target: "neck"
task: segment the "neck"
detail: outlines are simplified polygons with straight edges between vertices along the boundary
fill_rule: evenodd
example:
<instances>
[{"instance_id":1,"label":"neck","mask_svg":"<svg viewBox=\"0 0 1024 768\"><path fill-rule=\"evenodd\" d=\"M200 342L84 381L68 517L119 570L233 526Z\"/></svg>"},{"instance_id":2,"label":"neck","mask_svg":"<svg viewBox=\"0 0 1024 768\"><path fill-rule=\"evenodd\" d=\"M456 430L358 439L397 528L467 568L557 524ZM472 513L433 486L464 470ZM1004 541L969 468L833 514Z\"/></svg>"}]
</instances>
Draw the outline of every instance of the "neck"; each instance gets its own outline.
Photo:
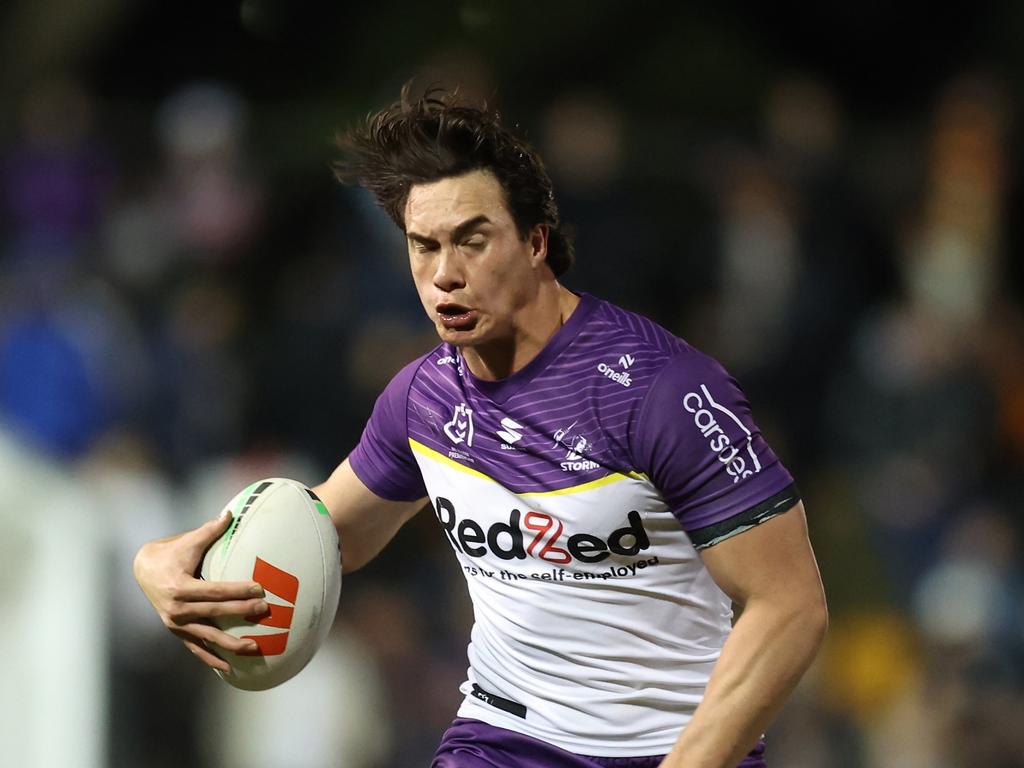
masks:
<instances>
[{"instance_id":1,"label":"neck","mask_svg":"<svg viewBox=\"0 0 1024 768\"><path fill-rule=\"evenodd\" d=\"M461 349L462 356L472 373L479 378L492 381L508 377L525 366L534 359L569 317L579 302L580 298L554 281L541 287L534 300L519 310L514 319L515 329L510 337L486 344Z\"/></svg>"}]
</instances>

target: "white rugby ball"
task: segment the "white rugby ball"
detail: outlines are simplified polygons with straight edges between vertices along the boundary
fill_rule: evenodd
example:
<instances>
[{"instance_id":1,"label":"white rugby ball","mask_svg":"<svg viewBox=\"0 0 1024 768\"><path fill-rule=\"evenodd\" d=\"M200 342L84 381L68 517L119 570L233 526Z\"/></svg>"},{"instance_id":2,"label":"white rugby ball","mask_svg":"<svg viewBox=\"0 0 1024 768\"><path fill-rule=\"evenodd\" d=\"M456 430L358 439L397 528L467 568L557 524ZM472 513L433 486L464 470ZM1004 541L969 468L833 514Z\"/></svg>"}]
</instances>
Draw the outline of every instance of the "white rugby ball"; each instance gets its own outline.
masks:
<instances>
[{"instance_id":1,"label":"white rugby ball","mask_svg":"<svg viewBox=\"0 0 1024 768\"><path fill-rule=\"evenodd\" d=\"M225 532L206 552L201 566L201 578L213 581L256 581L263 586L270 612L262 617L216 617L213 623L230 634L255 640L260 649L253 653L235 654L217 647L216 652L230 664L231 672L217 672L229 684L244 690L266 690L294 677L310 660L329 632L336 613L341 587L340 547L337 532L324 504L308 487L292 479L270 478L254 482L233 498L226 508L234 519Z\"/></svg>"}]
</instances>

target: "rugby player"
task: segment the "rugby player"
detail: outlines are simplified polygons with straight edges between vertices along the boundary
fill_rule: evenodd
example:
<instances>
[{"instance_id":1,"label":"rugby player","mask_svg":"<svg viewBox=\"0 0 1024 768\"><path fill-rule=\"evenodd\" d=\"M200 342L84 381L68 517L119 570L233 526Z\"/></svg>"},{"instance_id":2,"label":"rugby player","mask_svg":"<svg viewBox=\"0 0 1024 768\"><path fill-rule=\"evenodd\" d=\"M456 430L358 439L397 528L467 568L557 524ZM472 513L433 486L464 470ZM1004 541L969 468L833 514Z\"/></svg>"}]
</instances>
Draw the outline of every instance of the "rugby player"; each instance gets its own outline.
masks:
<instances>
[{"instance_id":1,"label":"rugby player","mask_svg":"<svg viewBox=\"0 0 1024 768\"><path fill-rule=\"evenodd\" d=\"M467 581L475 612L464 701L434 756L434 768L724 768L764 766L764 731L811 662L825 635L828 609L794 480L762 438L739 386L715 360L641 316L558 282L574 260L543 164L528 144L504 126L494 110L457 105L442 92L412 100L406 88L400 100L341 137L340 180L365 186L406 235L412 279L442 343L398 372L380 397L357 446L317 490L339 530L344 571L355 571L376 556L404 523L429 503ZM215 649L244 650L248 641L235 639L207 623L210 616L263 611L258 584L214 584L191 578L204 551L228 525L223 518L188 533L144 545L135 559L135 575L165 624L208 666L226 669ZM621 260L625 273L630 254L603 254ZM733 603L742 609L733 627Z\"/></svg>"}]
</instances>

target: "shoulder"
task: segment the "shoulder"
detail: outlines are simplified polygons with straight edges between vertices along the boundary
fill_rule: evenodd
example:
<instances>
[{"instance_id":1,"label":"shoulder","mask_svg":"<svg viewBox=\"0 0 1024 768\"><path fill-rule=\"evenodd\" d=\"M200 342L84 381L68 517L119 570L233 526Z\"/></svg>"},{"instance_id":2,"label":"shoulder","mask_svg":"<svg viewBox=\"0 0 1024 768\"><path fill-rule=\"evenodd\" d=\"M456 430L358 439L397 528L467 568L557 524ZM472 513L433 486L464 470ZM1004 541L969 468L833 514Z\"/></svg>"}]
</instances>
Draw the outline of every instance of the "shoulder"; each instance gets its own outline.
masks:
<instances>
[{"instance_id":1,"label":"shoulder","mask_svg":"<svg viewBox=\"0 0 1024 768\"><path fill-rule=\"evenodd\" d=\"M568 355L558 367L558 381L567 381L577 402L586 404L590 417L580 419L579 426L601 432L615 459L632 470L641 467L635 448L638 435L649 430L671 410L668 401L680 402L675 393L684 379L695 383L714 362L708 357L652 319L587 295L588 313Z\"/></svg>"},{"instance_id":2,"label":"shoulder","mask_svg":"<svg viewBox=\"0 0 1024 768\"><path fill-rule=\"evenodd\" d=\"M366 487L382 498L395 501L418 499L426 493L408 442L408 426L410 391L421 370L438 356L438 347L407 364L393 377L377 399L359 442L349 456L349 462L353 471Z\"/></svg>"},{"instance_id":3,"label":"shoulder","mask_svg":"<svg viewBox=\"0 0 1024 768\"><path fill-rule=\"evenodd\" d=\"M401 368L392 378L382 393L382 397L394 398L398 397L407 398L410 390L414 383L429 375L432 368L439 368L450 364L454 366L456 361L452 352L445 344L439 344L428 352L414 359Z\"/></svg>"},{"instance_id":4,"label":"shoulder","mask_svg":"<svg viewBox=\"0 0 1024 768\"><path fill-rule=\"evenodd\" d=\"M368 424L369 434L375 437L386 437L392 442L404 442L407 430L408 406L413 385L424 378L424 371L430 372L430 367L444 356L444 345L439 345L433 349L409 362L394 375L378 397Z\"/></svg>"},{"instance_id":5,"label":"shoulder","mask_svg":"<svg viewBox=\"0 0 1024 768\"><path fill-rule=\"evenodd\" d=\"M711 377L727 377L725 370L715 359L648 317L599 299L587 322L586 344L592 348L598 373L633 391L638 402L645 400L654 387L676 386L682 380L696 382Z\"/></svg>"},{"instance_id":6,"label":"shoulder","mask_svg":"<svg viewBox=\"0 0 1024 768\"><path fill-rule=\"evenodd\" d=\"M588 331L592 334L602 336L609 341L631 345L636 349L663 359L671 356L681 349L690 347L686 342L653 320L639 313L600 299L594 299L595 305L587 320Z\"/></svg>"}]
</instances>

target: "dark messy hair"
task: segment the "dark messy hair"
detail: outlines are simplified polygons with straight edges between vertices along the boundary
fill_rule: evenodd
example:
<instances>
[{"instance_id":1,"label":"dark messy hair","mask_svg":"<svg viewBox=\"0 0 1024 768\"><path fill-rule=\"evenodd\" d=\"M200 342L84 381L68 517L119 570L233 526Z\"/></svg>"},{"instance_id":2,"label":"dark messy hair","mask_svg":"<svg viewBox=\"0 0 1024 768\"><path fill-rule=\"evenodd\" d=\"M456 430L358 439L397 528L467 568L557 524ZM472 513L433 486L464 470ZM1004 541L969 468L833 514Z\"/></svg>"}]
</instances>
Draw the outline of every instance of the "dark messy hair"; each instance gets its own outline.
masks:
<instances>
[{"instance_id":1,"label":"dark messy hair","mask_svg":"<svg viewBox=\"0 0 1024 768\"><path fill-rule=\"evenodd\" d=\"M501 185L520 237L524 240L538 223L548 228L546 262L557 277L567 271L574 261L573 242L563 227L554 198L552 183L539 157L529 144L502 124L499 113L485 104L479 107L456 104L457 95L434 87L416 100L410 98L411 83L406 83L397 102L378 112L367 115L365 121L338 135L337 142L342 154L333 167L337 178L343 183L360 185L373 193L377 201L398 227L405 231L404 209L412 184L427 183L481 169L491 171Z\"/></svg>"}]
</instances>

